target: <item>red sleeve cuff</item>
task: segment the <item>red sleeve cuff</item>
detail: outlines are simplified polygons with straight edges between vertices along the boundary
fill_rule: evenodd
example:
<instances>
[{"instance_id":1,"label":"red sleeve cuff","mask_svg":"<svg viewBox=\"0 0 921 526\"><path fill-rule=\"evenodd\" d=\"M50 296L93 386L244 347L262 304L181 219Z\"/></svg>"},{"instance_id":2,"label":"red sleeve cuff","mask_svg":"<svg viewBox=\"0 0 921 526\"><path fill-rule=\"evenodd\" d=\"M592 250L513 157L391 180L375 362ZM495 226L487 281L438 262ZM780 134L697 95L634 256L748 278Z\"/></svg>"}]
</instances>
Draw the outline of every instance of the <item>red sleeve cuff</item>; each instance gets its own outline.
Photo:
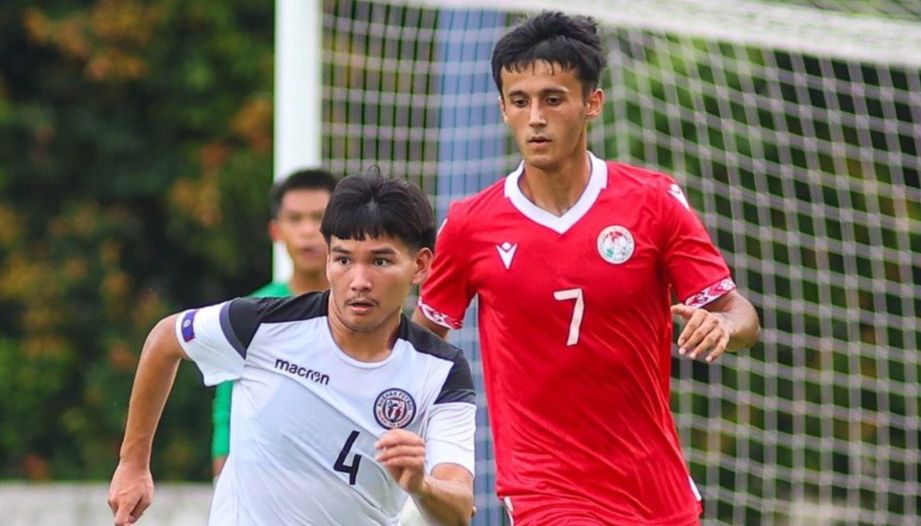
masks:
<instances>
[{"instance_id":1,"label":"red sleeve cuff","mask_svg":"<svg viewBox=\"0 0 921 526\"><path fill-rule=\"evenodd\" d=\"M691 296L684 300L684 304L692 307L699 308L715 300L736 288L734 281L730 278L725 278L705 288L701 291Z\"/></svg>"},{"instance_id":2,"label":"red sleeve cuff","mask_svg":"<svg viewBox=\"0 0 921 526\"><path fill-rule=\"evenodd\" d=\"M423 302L420 297L418 304L419 309L425 318L434 323L448 329L456 330L461 328L463 324L462 320L458 320L440 312L432 307Z\"/></svg>"}]
</instances>

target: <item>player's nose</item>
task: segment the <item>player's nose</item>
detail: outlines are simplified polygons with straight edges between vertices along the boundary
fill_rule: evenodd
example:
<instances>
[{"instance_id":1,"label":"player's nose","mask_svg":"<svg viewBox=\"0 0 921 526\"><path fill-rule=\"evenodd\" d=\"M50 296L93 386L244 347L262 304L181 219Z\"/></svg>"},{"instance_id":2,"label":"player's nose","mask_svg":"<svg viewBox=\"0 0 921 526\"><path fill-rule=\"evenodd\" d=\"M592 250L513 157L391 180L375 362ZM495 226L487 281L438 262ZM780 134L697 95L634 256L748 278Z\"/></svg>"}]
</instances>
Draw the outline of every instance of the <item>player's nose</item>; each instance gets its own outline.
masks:
<instances>
[{"instance_id":1,"label":"player's nose","mask_svg":"<svg viewBox=\"0 0 921 526\"><path fill-rule=\"evenodd\" d=\"M297 231L300 236L304 238L308 238L315 237L320 235L320 221L314 220L306 220L301 222Z\"/></svg>"},{"instance_id":2,"label":"player's nose","mask_svg":"<svg viewBox=\"0 0 921 526\"><path fill-rule=\"evenodd\" d=\"M350 289L356 291L363 291L370 290L372 287L371 273L369 268L365 265L355 265L352 270L350 278Z\"/></svg>"},{"instance_id":3,"label":"player's nose","mask_svg":"<svg viewBox=\"0 0 921 526\"><path fill-rule=\"evenodd\" d=\"M533 103L535 104L531 104L529 112L529 125L532 127L539 127L545 125L546 122L544 118L542 110L539 104Z\"/></svg>"}]
</instances>

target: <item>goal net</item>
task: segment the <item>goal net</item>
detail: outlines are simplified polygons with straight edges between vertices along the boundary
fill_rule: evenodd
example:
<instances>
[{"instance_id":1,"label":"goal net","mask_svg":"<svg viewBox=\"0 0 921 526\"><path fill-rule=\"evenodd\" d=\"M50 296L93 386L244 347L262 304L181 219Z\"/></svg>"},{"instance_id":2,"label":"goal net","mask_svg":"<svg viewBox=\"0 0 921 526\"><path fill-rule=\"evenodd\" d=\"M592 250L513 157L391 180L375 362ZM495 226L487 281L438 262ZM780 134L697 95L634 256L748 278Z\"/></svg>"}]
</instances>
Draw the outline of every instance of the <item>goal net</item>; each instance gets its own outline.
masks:
<instances>
[{"instance_id":1,"label":"goal net","mask_svg":"<svg viewBox=\"0 0 921 526\"><path fill-rule=\"evenodd\" d=\"M377 164L385 174L417 181L431 196L441 218L449 203L498 179L518 163L517 153L499 116L488 60L495 41L525 13L547 8L594 16L604 27L610 67L603 81L607 99L603 116L590 126L591 149L598 155L669 172L679 180L730 265L740 289L759 309L764 331L758 346L709 366L674 357L672 403L684 453L705 500L704 523L734 525L917 525L921 511L921 168L921 8L915 1L572 0L433 0L381 2L325 0L323 18L323 159L336 173L357 173ZM499 525L503 520L494 493L494 469L485 402L482 396L477 438L476 525ZM469 315L464 329L451 337L469 353L482 394L475 318Z\"/></svg>"}]
</instances>

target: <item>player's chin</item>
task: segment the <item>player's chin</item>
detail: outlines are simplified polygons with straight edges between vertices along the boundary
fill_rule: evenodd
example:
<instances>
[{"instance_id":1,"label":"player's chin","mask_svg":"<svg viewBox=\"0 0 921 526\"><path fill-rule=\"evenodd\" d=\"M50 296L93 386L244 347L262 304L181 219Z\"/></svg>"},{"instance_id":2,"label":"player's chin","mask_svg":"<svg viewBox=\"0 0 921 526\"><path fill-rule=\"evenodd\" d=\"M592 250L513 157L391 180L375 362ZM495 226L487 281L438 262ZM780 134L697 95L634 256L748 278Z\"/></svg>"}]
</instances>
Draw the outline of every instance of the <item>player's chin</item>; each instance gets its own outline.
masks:
<instances>
[{"instance_id":1,"label":"player's chin","mask_svg":"<svg viewBox=\"0 0 921 526\"><path fill-rule=\"evenodd\" d=\"M368 312L347 312L344 320L346 328L355 333L367 334L375 332L382 326L384 322L379 315Z\"/></svg>"},{"instance_id":2,"label":"player's chin","mask_svg":"<svg viewBox=\"0 0 921 526\"><path fill-rule=\"evenodd\" d=\"M553 170L557 168L560 163L556 156L548 152L530 152L524 156L528 164L542 170Z\"/></svg>"}]
</instances>

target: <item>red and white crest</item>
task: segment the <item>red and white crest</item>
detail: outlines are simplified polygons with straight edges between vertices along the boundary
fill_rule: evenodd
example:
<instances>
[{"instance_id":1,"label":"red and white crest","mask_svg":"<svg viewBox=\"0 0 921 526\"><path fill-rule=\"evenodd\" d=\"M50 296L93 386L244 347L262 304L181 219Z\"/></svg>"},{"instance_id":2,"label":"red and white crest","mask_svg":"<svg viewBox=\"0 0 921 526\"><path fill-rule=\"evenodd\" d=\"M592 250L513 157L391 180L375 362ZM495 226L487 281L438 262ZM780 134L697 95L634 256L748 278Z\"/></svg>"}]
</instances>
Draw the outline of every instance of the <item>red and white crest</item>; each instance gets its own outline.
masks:
<instances>
[{"instance_id":1,"label":"red and white crest","mask_svg":"<svg viewBox=\"0 0 921 526\"><path fill-rule=\"evenodd\" d=\"M635 247L635 243L632 235L625 227L617 225L605 227L599 235L597 241L597 248L600 255L605 261L614 264L621 264L627 261L633 254Z\"/></svg>"}]
</instances>

